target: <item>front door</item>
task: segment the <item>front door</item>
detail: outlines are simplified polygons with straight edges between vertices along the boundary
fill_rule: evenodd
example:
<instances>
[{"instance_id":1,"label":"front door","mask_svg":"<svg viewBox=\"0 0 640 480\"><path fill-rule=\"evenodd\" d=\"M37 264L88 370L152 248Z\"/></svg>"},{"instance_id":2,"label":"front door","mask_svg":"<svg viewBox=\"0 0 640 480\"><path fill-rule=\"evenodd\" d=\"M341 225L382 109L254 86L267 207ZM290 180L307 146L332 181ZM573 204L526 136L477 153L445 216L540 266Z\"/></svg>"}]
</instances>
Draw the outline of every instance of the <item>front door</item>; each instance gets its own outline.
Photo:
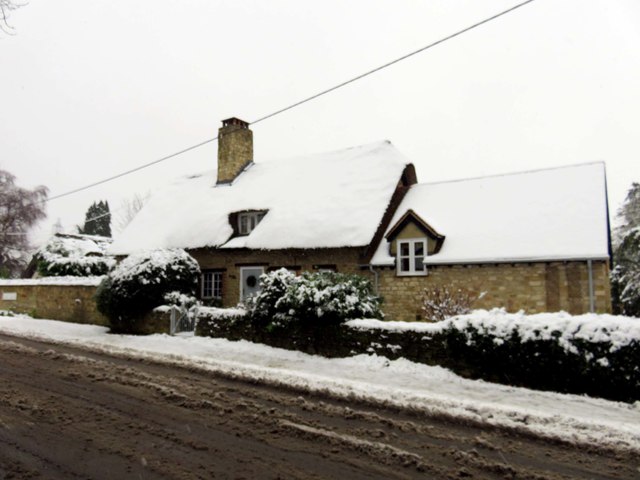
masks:
<instances>
[{"instance_id":1,"label":"front door","mask_svg":"<svg viewBox=\"0 0 640 480\"><path fill-rule=\"evenodd\" d=\"M247 298L260 292L260 277L264 272L264 267L241 267L240 284L240 302L244 302Z\"/></svg>"}]
</instances>

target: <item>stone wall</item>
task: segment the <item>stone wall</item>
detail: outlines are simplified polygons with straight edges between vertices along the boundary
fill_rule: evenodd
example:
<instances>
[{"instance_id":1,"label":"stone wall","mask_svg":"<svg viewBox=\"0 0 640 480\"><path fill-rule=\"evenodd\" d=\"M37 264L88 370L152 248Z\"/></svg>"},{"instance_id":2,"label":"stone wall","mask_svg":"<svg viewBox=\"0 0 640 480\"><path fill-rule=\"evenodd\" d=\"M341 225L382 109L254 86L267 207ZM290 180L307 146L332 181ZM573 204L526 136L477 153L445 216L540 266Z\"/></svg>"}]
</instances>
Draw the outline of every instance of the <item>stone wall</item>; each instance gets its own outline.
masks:
<instances>
[{"instance_id":1,"label":"stone wall","mask_svg":"<svg viewBox=\"0 0 640 480\"><path fill-rule=\"evenodd\" d=\"M400 320L423 320L420 305L423 289L446 285L468 291L475 295L485 294L473 304L473 308L486 308L503 307L508 311L524 310L528 313L563 310L573 314L585 313L589 311L589 293L587 262L552 262L550 263L528 263L473 265L429 266L427 276L397 277L394 269L385 269L379 272L379 292L384 298L384 309L387 319ZM606 261L593 262L593 276L595 307L597 313L611 313L611 302L608 265Z\"/></svg>"},{"instance_id":2,"label":"stone wall","mask_svg":"<svg viewBox=\"0 0 640 480\"><path fill-rule=\"evenodd\" d=\"M47 284L40 281L27 280L21 281L16 280L0 281L0 310L8 310L18 313L24 313L36 318L43 318L78 323L92 324L108 326L109 322L104 316L97 311L96 304L94 297L98 285L75 285Z\"/></svg>"}]
</instances>

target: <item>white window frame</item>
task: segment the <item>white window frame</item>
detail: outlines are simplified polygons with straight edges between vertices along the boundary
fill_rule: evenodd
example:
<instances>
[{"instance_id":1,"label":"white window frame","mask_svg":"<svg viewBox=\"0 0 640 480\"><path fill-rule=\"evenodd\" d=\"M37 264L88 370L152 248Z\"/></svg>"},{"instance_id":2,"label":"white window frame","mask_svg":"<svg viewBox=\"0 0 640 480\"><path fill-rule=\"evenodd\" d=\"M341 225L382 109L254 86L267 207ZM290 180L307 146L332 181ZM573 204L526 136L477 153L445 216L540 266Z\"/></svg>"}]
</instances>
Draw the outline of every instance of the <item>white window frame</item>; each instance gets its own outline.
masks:
<instances>
[{"instance_id":1,"label":"white window frame","mask_svg":"<svg viewBox=\"0 0 640 480\"><path fill-rule=\"evenodd\" d=\"M238 230L239 234L243 235L247 235L251 233L263 218L266 212L258 211L254 211L252 212L242 212L238 214Z\"/></svg>"},{"instance_id":2,"label":"white window frame","mask_svg":"<svg viewBox=\"0 0 640 480\"><path fill-rule=\"evenodd\" d=\"M204 271L201 275L201 299L222 299L223 277L222 279L223 271ZM206 276L211 276L210 285L211 295L205 295L205 284L207 283ZM217 292L220 295L216 295Z\"/></svg>"},{"instance_id":3,"label":"white window frame","mask_svg":"<svg viewBox=\"0 0 640 480\"><path fill-rule=\"evenodd\" d=\"M396 256L397 276L423 276L427 275L427 270L424 263L421 264L422 268L421 270L415 269L416 265L415 244L422 244L424 255L422 256L423 262L427 255L427 238L410 238L396 239ZM401 243L409 244L409 255L401 255L402 250ZM403 271L402 268L402 259L409 259L409 270Z\"/></svg>"}]
</instances>

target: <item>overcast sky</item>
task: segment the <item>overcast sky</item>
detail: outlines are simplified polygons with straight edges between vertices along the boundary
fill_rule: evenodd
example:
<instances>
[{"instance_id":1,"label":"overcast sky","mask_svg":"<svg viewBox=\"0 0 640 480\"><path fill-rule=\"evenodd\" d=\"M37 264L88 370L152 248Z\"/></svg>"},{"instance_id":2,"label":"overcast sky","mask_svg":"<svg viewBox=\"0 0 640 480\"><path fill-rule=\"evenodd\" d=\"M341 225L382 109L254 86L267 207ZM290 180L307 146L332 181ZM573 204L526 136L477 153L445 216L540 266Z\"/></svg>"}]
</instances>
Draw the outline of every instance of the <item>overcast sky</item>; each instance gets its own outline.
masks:
<instances>
[{"instance_id":1,"label":"overcast sky","mask_svg":"<svg viewBox=\"0 0 640 480\"><path fill-rule=\"evenodd\" d=\"M15 35L0 34L0 93L0 167L14 173L21 186L47 185L53 196L134 167L215 136L221 120L233 115L251 121L427 44L518 3L514 1L444 0L279 1L137 0L31 0L9 18ZM611 208L615 212L632 181L640 181L640 4L637 0L538 0L506 16L315 101L254 126L255 161L333 150L387 138L415 164L420 183L604 160L606 164ZM178 176L216 167L217 144L213 143L160 165L48 204L48 217L38 235L47 235L58 217L68 231L83 221L86 209L94 200L107 199L115 216L123 198L152 190Z\"/></svg>"}]
</instances>

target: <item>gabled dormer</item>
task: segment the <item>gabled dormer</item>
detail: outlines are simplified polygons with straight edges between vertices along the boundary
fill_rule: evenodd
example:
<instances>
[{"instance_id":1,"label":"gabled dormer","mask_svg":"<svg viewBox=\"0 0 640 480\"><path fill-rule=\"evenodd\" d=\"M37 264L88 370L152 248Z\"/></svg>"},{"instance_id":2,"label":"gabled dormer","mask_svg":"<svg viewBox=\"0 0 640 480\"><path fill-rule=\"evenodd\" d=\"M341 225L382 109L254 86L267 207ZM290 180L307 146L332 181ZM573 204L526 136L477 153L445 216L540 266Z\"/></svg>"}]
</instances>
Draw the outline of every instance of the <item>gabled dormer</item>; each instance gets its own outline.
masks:
<instances>
[{"instance_id":1,"label":"gabled dormer","mask_svg":"<svg viewBox=\"0 0 640 480\"><path fill-rule=\"evenodd\" d=\"M390 255L396 259L396 271L399 276L426 275L427 271L424 262L425 256L438 254L446 237L439 233L412 210L408 210L389 231L385 237L389 243Z\"/></svg>"}]
</instances>

